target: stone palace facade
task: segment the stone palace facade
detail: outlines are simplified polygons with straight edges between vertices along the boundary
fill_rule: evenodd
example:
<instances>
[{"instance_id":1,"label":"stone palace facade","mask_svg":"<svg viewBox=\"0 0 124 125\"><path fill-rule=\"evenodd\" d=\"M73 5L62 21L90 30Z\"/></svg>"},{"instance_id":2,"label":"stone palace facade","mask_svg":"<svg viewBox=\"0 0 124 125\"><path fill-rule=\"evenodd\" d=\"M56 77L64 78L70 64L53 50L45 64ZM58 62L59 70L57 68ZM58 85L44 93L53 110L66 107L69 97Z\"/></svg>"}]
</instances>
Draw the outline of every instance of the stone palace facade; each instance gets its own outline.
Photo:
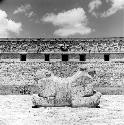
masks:
<instances>
[{"instance_id":1,"label":"stone palace facade","mask_svg":"<svg viewBox=\"0 0 124 125\"><path fill-rule=\"evenodd\" d=\"M45 62L64 61L70 61L85 62L104 61L124 61L124 38L122 37L112 37L110 38L38 38L14 38L0 39L0 60L3 61L38 61Z\"/></svg>"}]
</instances>

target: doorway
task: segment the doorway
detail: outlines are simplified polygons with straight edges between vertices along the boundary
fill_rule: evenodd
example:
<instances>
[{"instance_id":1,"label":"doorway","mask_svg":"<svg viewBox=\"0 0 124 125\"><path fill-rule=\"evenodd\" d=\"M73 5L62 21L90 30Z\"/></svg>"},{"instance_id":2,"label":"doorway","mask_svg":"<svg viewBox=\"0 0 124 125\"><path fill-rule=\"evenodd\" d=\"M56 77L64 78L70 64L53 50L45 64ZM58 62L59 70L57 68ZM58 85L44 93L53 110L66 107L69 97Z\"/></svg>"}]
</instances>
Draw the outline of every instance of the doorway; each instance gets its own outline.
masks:
<instances>
[{"instance_id":1,"label":"doorway","mask_svg":"<svg viewBox=\"0 0 124 125\"><path fill-rule=\"evenodd\" d=\"M80 61L86 61L86 54L80 54Z\"/></svg>"},{"instance_id":2,"label":"doorway","mask_svg":"<svg viewBox=\"0 0 124 125\"><path fill-rule=\"evenodd\" d=\"M69 59L69 55L67 54L62 54L62 61L68 61Z\"/></svg>"},{"instance_id":3,"label":"doorway","mask_svg":"<svg viewBox=\"0 0 124 125\"><path fill-rule=\"evenodd\" d=\"M109 61L110 59L110 54L104 54L104 61Z\"/></svg>"},{"instance_id":4,"label":"doorway","mask_svg":"<svg viewBox=\"0 0 124 125\"><path fill-rule=\"evenodd\" d=\"M26 54L20 54L20 61L26 61Z\"/></svg>"}]
</instances>

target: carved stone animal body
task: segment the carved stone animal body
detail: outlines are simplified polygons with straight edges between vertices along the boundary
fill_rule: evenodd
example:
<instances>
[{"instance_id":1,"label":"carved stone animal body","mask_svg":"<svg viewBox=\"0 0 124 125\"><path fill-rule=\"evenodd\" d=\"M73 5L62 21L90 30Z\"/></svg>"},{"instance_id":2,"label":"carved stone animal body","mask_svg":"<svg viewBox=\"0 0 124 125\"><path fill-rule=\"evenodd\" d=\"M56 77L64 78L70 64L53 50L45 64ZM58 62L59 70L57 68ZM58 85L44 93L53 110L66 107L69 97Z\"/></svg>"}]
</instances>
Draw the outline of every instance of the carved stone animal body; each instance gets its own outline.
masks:
<instances>
[{"instance_id":1,"label":"carved stone animal body","mask_svg":"<svg viewBox=\"0 0 124 125\"><path fill-rule=\"evenodd\" d=\"M78 70L73 76L67 78L63 78L55 76L52 72L46 70L42 71L45 72L46 75L47 76L38 80L39 91L38 95L34 95L32 99L33 105L36 106L64 106L81 107L79 106L88 107L95 107L99 105L100 101L101 94L100 93L93 90L93 85L92 80L93 80L91 75L89 75L87 71L82 71L82 69Z\"/></svg>"}]
</instances>

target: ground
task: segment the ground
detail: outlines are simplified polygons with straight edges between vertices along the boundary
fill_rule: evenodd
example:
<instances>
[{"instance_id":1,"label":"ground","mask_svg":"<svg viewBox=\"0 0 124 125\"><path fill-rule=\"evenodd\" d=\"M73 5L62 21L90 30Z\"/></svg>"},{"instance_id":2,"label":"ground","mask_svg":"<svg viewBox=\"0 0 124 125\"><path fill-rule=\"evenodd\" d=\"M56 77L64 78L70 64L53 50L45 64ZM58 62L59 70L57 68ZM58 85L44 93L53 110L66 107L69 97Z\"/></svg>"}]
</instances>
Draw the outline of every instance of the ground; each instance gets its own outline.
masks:
<instances>
[{"instance_id":1,"label":"ground","mask_svg":"<svg viewBox=\"0 0 124 125\"><path fill-rule=\"evenodd\" d=\"M32 108L31 95L0 95L0 125L83 125L124 125L124 106L123 108L124 100L124 95L103 95L101 99L100 108L86 108L82 107L78 108L64 107L55 107L43 108L45 107L37 108Z\"/></svg>"}]
</instances>

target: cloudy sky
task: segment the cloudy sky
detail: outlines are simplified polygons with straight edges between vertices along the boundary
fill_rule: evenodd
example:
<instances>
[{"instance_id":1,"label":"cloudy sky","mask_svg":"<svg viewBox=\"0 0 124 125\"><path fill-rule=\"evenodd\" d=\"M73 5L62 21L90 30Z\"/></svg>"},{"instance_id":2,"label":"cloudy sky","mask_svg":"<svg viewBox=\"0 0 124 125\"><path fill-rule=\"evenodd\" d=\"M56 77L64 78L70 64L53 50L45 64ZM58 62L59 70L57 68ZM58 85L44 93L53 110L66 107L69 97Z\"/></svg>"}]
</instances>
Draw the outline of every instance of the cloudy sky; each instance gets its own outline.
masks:
<instances>
[{"instance_id":1,"label":"cloudy sky","mask_svg":"<svg viewBox=\"0 0 124 125\"><path fill-rule=\"evenodd\" d=\"M80 37L78 38L85 37L124 37L124 0L0 0L0 37L22 37L26 38L33 37L37 38L44 37Z\"/></svg>"}]
</instances>

